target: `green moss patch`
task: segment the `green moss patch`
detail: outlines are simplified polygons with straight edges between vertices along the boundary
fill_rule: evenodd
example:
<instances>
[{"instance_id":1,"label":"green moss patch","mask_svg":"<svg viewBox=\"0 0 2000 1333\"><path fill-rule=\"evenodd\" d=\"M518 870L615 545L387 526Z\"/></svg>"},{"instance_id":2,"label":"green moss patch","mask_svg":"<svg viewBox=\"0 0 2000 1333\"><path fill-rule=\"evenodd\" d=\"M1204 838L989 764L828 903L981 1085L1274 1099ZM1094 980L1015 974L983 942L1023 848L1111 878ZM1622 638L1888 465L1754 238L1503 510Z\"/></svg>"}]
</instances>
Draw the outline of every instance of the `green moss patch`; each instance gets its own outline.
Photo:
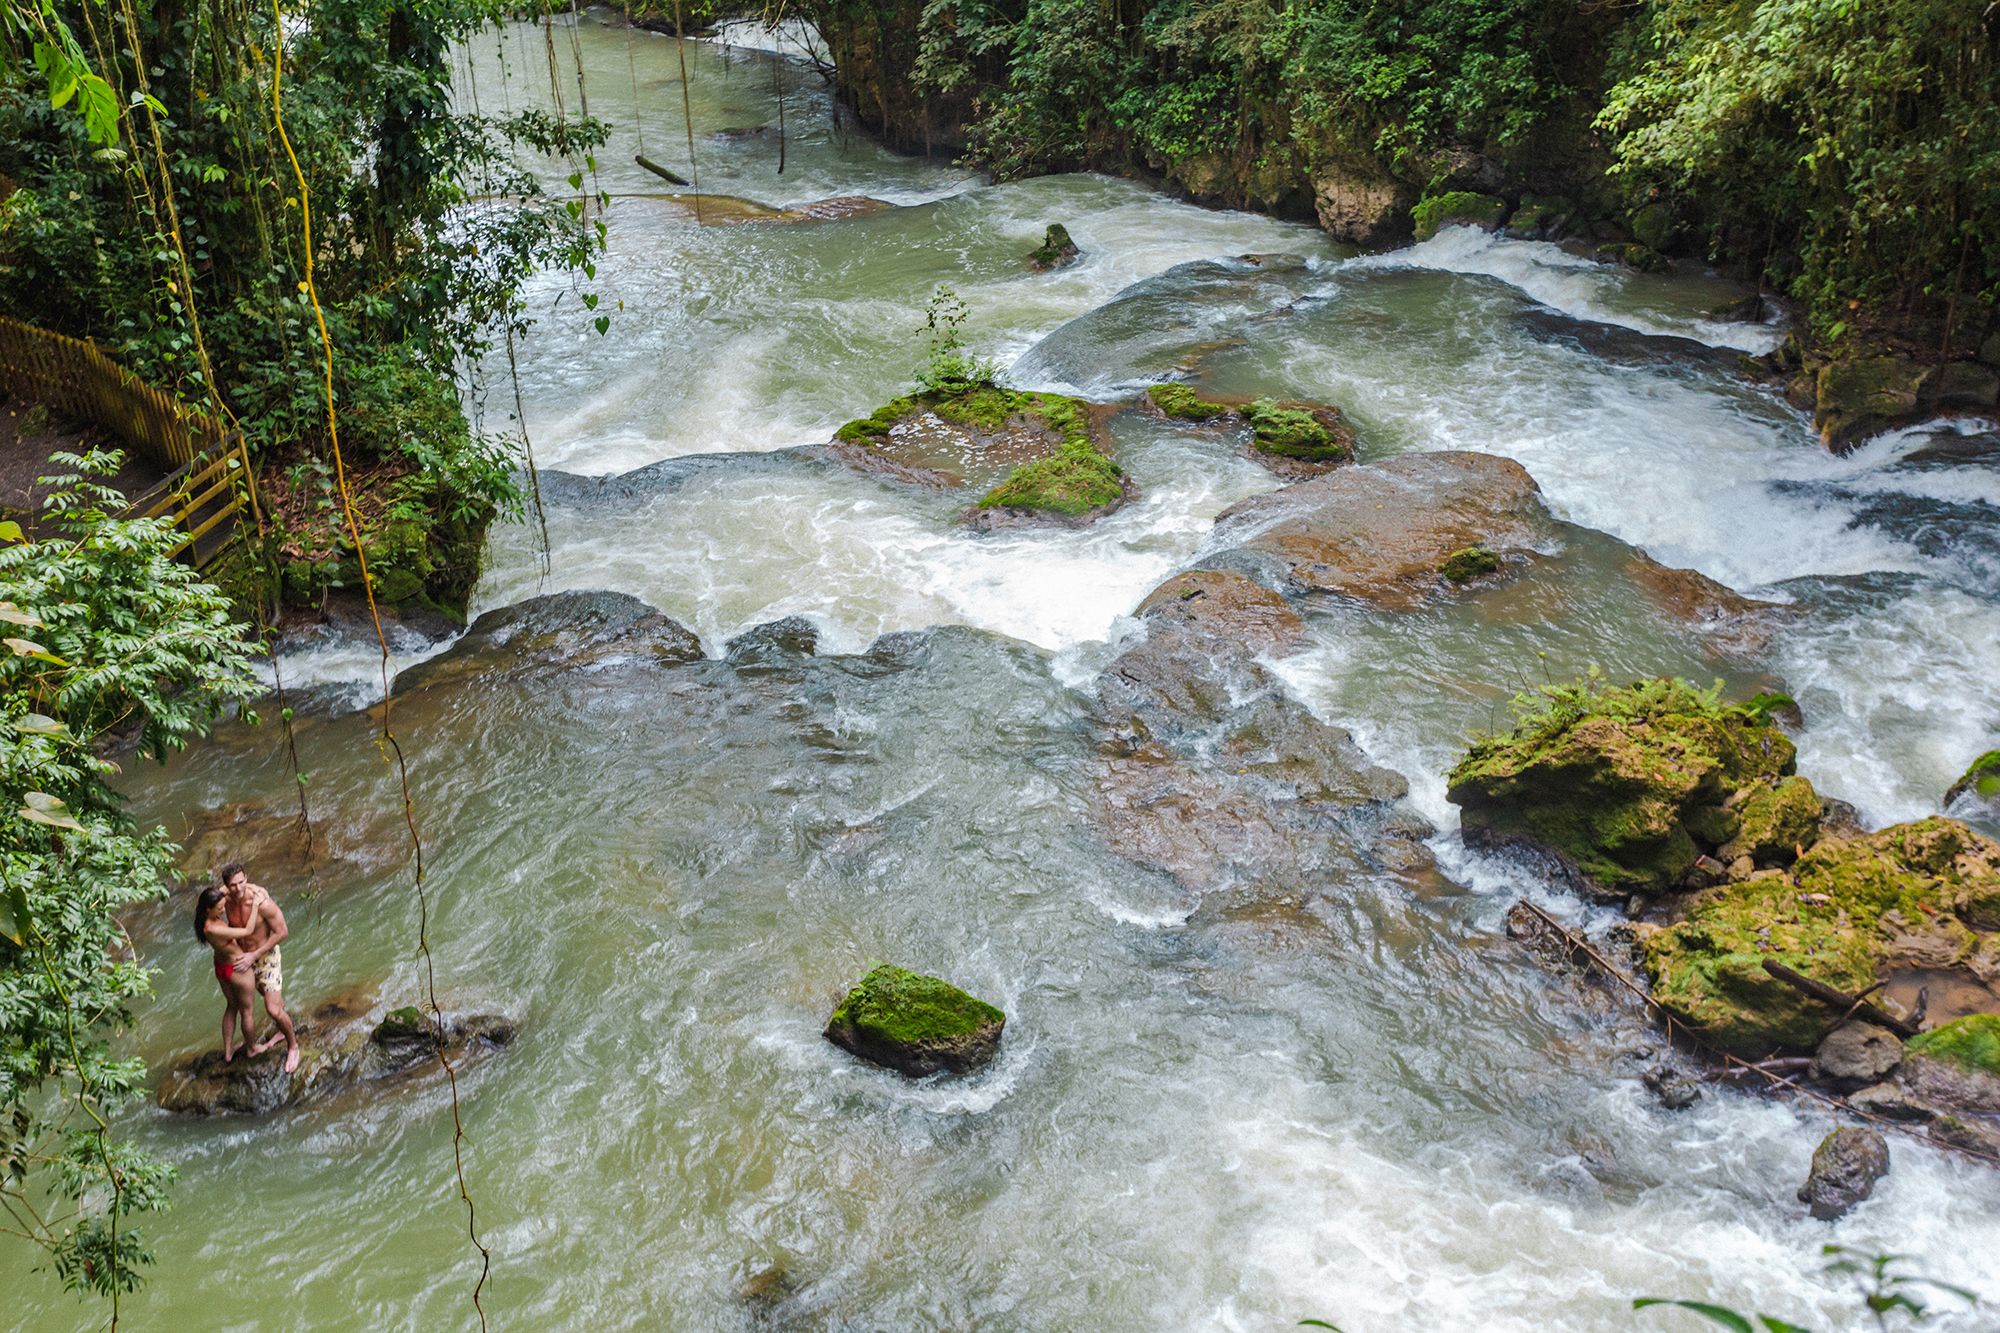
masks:
<instances>
[{"instance_id":1,"label":"green moss patch","mask_svg":"<svg viewBox=\"0 0 2000 1333\"><path fill-rule=\"evenodd\" d=\"M1115 503L1123 498L1123 474L1116 464L1095 449L1086 439L1068 442L1053 454L1015 467L1006 478L978 501L977 507L1037 510L1073 516Z\"/></svg>"},{"instance_id":2,"label":"green moss patch","mask_svg":"<svg viewBox=\"0 0 2000 1333\"><path fill-rule=\"evenodd\" d=\"M1150 386L1147 392L1152 403L1167 416L1174 419L1194 421L1208 421L1230 414L1233 410L1229 405L1202 399L1191 386L1183 383L1163 383Z\"/></svg>"},{"instance_id":3,"label":"green moss patch","mask_svg":"<svg viewBox=\"0 0 2000 1333\"><path fill-rule=\"evenodd\" d=\"M1822 808L1821 798L1807 779L1794 775L1772 784L1753 786L1734 812L1736 828L1716 856L1726 862L1747 855L1760 865L1788 865L1798 858L1801 849L1814 843L1818 839Z\"/></svg>"},{"instance_id":4,"label":"green moss patch","mask_svg":"<svg viewBox=\"0 0 2000 1333\"><path fill-rule=\"evenodd\" d=\"M1462 822L1470 841L1523 840L1552 851L1582 874L1588 886L1608 897L1657 892L1680 886L1696 859L1732 830L1716 810L1745 787L1791 775L1796 749L1781 731L1719 701L1719 690L1702 690L1682 680L1661 679L1612 688L1596 680L1546 689L1516 701L1517 726L1508 733L1476 741L1448 776L1448 798L1462 806Z\"/></svg>"},{"instance_id":5,"label":"green moss patch","mask_svg":"<svg viewBox=\"0 0 2000 1333\"><path fill-rule=\"evenodd\" d=\"M1763 971L1767 958L1852 995L1866 989L1893 964L1899 939L1913 929L1926 933L1926 952L1942 947L1971 952L1980 942L1966 922L1971 903L2000 889L2000 848L1955 821L1933 816L1857 838L1823 840L1807 850L1789 873L1770 872L1702 894L1673 926L1644 932L1639 947L1658 999L1700 1025L1720 1044L1741 1055L1812 1048L1840 1015Z\"/></svg>"},{"instance_id":6,"label":"green moss patch","mask_svg":"<svg viewBox=\"0 0 2000 1333\"><path fill-rule=\"evenodd\" d=\"M1963 1069L2000 1077L2000 1014L1985 1013L1966 1016L1910 1039L1905 1045L1909 1051L1951 1063Z\"/></svg>"},{"instance_id":7,"label":"green moss patch","mask_svg":"<svg viewBox=\"0 0 2000 1333\"><path fill-rule=\"evenodd\" d=\"M1461 583L1496 572L1500 566L1499 556L1484 547L1473 546L1459 549L1451 553L1440 566L1440 571L1447 580L1456 583Z\"/></svg>"},{"instance_id":8,"label":"green moss patch","mask_svg":"<svg viewBox=\"0 0 2000 1333\"><path fill-rule=\"evenodd\" d=\"M1088 419L1080 402L1062 395L1014 391L982 379L951 393L921 392L892 399L869 416L845 423L835 434L839 440L863 444L883 445L896 425L926 410L952 424L989 433L1001 430L1017 419L1043 426L1067 442L1089 442Z\"/></svg>"},{"instance_id":9,"label":"green moss patch","mask_svg":"<svg viewBox=\"0 0 2000 1333\"><path fill-rule=\"evenodd\" d=\"M1969 793L1987 800L2000 800L2000 750L1991 750L1977 757L1946 794L1946 803L1950 804L1960 796Z\"/></svg>"},{"instance_id":10,"label":"green moss patch","mask_svg":"<svg viewBox=\"0 0 2000 1333\"><path fill-rule=\"evenodd\" d=\"M834 1011L824 1032L828 1039L869 1060L917 1077L944 1069L963 1072L993 1058L1007 1017L1002 1011L940 979L886 964L875 967L849 992Z\"/></svg>"},{"instance_id":11,"label":"green moss patch","mask_svg":"<svg viewBox=\"0 0 2000 1333\"><path fill-rule=\"evenodd\" d=\"M1057 222L1046 227L1042 244L1028 254L1027 260L1030 265L1041 270L1052 269L1077 258L1080 252L1064 225Z\"/></svg>"},{"instance_id":12,"label":"green moss patch","mask_svg":"<svg viewBox=\"0 0 2000 1333\"><path fill-rule=\"evenodd\" d=\"M1253 431L1253 447L1276 456L1317 462L1343 460L1352 457L1351 440L1343 438L1327 425L1317 412L1307 408L1264 399L1251 403L1244 411Z\"/></svg>"},{"instance_id":13,"label":"green moss patch","mask_svg":"<svg viewBox=\"0 0 2000 1333\"><path fill-rule=\"evenodd\" d=\"M1413 207L1411 215L1417 240L1431 239L1443 226L1459 224L1478 226L1490 229L1498 227L1507 216L1509 207L1504 200L1494 196L1468 191L1453 191L1425 198Z\"/></svg>"}]
</instances>

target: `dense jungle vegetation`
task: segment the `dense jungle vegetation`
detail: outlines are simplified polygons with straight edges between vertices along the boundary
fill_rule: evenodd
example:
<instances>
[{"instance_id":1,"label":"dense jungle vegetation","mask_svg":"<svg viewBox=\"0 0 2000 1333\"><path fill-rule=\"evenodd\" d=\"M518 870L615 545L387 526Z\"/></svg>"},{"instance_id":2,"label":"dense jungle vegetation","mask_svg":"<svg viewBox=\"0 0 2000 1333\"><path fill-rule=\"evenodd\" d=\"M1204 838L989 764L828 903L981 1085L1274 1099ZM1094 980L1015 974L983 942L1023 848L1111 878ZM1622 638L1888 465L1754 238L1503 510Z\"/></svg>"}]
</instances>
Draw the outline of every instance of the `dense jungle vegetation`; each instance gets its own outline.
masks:
<instances>
[{"instance_id":1,"label":"dense jungle vegetation","mask_svg":"<svg viewBox=\"0 0 2000 1333\"><path fill-rule=\"evenodd\" d=\"M816 12L854 76L854 106L905 142L952 142L1003 177L1085 166L1150 169L1202 199L1301 212L1313 206L1316 184L1345 177L1389 187L1403 215L1419 201L1461 191L1562 198L1591 232L1720 261L1800 301L1825 348L1868 334L1940 360L1978 347L2000 298L2000 10L1968 0L1662 0L1615 6L1568 0L1111 0L913 0L883 5L821 0Z\"/></svg>"}]
</instances>

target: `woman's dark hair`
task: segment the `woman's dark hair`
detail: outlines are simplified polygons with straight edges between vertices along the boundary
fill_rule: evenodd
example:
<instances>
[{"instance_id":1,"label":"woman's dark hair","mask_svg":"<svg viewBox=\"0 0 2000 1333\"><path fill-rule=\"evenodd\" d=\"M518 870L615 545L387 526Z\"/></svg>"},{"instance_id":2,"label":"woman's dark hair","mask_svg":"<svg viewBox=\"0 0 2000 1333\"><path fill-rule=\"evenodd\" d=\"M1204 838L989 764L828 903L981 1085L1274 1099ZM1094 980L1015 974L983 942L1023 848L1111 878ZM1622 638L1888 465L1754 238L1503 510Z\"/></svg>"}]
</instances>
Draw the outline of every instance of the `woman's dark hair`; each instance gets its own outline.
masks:
<instances>
[{"instance_id":1,"label":"woman's dark hair","mask_svg":"<svg viewBox=\"0 0 2000 1333\"><path fill-rule=\"evenodd\" d=\"M207 944L205 922L208 915L224 897L224 890L220 887L212 886L202 890L198 898L194 918L194 926L198 939Z\"/></svg>"}]
</instances>

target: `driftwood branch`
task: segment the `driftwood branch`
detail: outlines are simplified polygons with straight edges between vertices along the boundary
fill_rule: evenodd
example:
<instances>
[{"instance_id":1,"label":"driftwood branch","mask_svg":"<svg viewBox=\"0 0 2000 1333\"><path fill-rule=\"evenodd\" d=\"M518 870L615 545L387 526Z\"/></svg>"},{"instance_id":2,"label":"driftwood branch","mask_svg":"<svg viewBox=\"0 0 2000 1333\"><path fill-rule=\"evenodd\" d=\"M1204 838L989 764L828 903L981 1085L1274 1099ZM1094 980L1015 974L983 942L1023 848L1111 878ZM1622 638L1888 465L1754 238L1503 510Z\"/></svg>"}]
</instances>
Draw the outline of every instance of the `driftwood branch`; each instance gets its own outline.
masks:
<instances>
[{"instance_id":1,"label":"driftwood branch","mask_svg":"<svg viewBox=\"0 0 2000 1333\"><path fill-rule=\"evenodd\" d=\"M1855 1015L1886 1028L1905 1038L1916 1036L1918 1029L1912 1024L1891 1014L1866 1000L1866 991L1860 996L1851 995L1802 974L1773 960L1765 959L1762 964L1764 970L1773 977L1847 1015Z\"/></svg>"},{"instance_id":2,"label":"driftwood branch","mask_svg":"<svg viewBox=\"0 0 2000 1333\"><path fill-rule=\"evenodd\" d=\"M637 164L677 186L688 186L690 181L641 153L634 156Z\"/></svg>"}]
</instances>

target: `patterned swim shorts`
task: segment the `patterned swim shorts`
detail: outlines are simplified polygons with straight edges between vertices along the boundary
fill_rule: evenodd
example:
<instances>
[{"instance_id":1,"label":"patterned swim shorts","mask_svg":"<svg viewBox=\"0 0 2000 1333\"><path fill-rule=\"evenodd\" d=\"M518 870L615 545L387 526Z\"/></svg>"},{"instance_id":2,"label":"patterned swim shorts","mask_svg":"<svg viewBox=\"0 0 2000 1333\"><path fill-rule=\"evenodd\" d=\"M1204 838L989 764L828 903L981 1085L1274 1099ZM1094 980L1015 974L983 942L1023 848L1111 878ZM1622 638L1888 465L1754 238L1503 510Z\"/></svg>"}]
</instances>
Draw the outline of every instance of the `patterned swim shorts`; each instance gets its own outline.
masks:
<instances>
[{"instance_id":1,"label":"patterned swim shorts","mask_svg":"<svg viewBox=\"0 0 2000 1333\"><path fill-rule=\"evenodd\" d=\"M283 980L281 950L280 946L275 946L255 960L254 969L257 990L260 994L269 991L282 993Z\"/></svg>"}]
</instances>

